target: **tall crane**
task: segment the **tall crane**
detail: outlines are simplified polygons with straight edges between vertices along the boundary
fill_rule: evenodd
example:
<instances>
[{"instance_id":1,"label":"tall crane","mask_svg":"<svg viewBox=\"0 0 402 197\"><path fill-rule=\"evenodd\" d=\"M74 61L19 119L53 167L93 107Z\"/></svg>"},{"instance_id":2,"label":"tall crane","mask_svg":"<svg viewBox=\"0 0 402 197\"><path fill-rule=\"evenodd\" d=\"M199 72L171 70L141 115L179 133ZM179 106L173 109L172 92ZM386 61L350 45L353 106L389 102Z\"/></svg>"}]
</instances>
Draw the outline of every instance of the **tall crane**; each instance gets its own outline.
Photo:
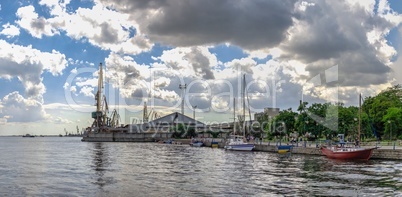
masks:
<instances>
[{"instance_id":1,"label":"tall crane","mask_svg":"<svg viewBox=\"0 0 402 197\"><path fill-rule=\"evenodd\" d=\"M104 87L103 82L103 73L102 62L101 64L100 62L99 67L98 90L95 96L96 106L96 111L92 113L92 118L94 118L94 123L93 121L92 127L96 129L94 130L97 132L107 124L107 112L108 108L106 100L107 99L103 96L102 91Z\"/></svg>"}]
</instances>

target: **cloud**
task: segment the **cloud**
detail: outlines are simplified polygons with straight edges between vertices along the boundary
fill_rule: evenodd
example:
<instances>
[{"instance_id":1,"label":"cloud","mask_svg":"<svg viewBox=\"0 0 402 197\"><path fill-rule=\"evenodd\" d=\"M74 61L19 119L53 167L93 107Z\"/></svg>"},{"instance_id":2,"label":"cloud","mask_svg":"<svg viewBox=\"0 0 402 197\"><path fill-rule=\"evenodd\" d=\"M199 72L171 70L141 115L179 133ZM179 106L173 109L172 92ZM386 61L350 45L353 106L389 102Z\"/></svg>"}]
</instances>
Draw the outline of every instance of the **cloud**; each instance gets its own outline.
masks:
<instances>
[{"instance_id":1,"label":"cloud","mask_svg":"<svg viewBox=\"0 0 402 197\"><path fill-rule=\"evenodd\" d=\"M55 1L41 1L40 4L46 6L50 11L51 18L40 17L33 6L28 6L22 7L17 10L17 17L20 19L16 22L21 27L26 30L34 37L41 39L43 35L47 36L51 36L59 34L63 31L68 36L74 39L87 41L91 44L105 50L110 50L114 52L126 54L137 54L142 52L151 50L153 45L147 37L141 34L136 23L129 21L128 15L120 13L102 6L96 3L91 9L85 8L79 8L72 13L66 12L66 7L70 1L59 2ZM131 35L134 31L136 33Z\"/></svg>"},{"instance_id":2,"label":"cloud","mask_svg":"<svg viewBox=\"0 0 402 197\"><path fill-rule=\"evenodd\" d=\"M266 1L262 0L254 1L243 1L234 3L229 0L214 1L214 0L199 1L187 0L175 0L167 1L159 0L141 1L117 0L111 1L101 0L102 4L109 6L119 11L129 14L131 18L138 23L141 31L148 36L152 41L175 46L191 46L211 44L230 43L241 47L245 49L256 49L273 47L286 38L286 31L293 23L292 19L294 7L296 0L273 1Z\"/></svg>"},{"instance_id":3,"label":"cloud","mask_svg":"<svg viewBox=\"0 0 402 197\"><path fill-rule=\"evenodd\" d=\"M56 123L57 124L72 124L73 122L67 119L60 117L56 117L54 118L53 118L52 122Z\"/></svg>"},{"instance_id":4,"label":"cloud","mask_svg":"<svg viewBox=\"0 0 402 197\"><path fill-rule=\"evenodd\" d=\"M89 86L83 86L80 91L79 93L83 94L83 95L88 97L95 98L94 92L94 88Z\"/></svg>"},{"instance_id":5,"label":"cloud","mask_svg":"<svg viewBox=\"0 0 402 197\"><path fill-rule=\"evenodd\" d=\"M232 98L219 93L230 92L239 100L241 77L245 73L249 87L250 106L257 111L267 107L297 105L303 93L305 97L317 101L327 101L336 91L326 86L313 87L312 78L337 65L336 83L339 87L339 101L349 102L355 99L353 95L359 90L369 95L389 85L392 80L390 67L397 69L397 62L392 61L398 54L387 38L390 32L401 24L401 15L393 11L386 0L371 0L363 1L355 0L331 1L327 0L241 1L234 4L231 0L213 1L180 0L118 1L95 0L92 8L79 8L75 10L67 10L70 1L43 0L38 3L43 6L40 13L50 11L45 17L38 14L32 6L21 7L17 12L17 25L36 38L58 35L67 36L79 42L88 43L102 50L111 51L105 60L105 81L110 83L116 89L104 88L112 92L118 88L121 95L127 99L146 99L151 96L157 99L156 104L171 106L180 100L179 84L192 85L186 93L200 93L189 98L190 105L219 110L231 107ZM41 75L44 70L56 75L60 75L65 67L56 65L66 65L64 56L55 50L45 55L40 51L6 43L6 49L1 48L1 53L18 48L30 57L14 57L17 52L0 54L0 65L7 65L1 68L0 77L8 79L17 76L25 87L27 98L37 95L42 95L46 90L43 85ZM65 84L64 88L78 94L93 98L98 79L96 73L91 77L78 78L70 84ZM223 63L218 60L228 54L220 54L218 49L211 50L215 44L237 45L247 57L237 58ZM154 62L143 64L132 56L150 51ZM152 50L155 42L169 48L161 52ZM72 58L67 62L78 65L89 64ZM80 69L73 68L70 73L77 74ZM22 73L20 68L30 72ZM303 92L305 86L311 88ZM209 51L217 51L215 55Z\"/></svg>"},{"instance_id":6,"label":"cloud","mask_svg":"<svg viewBox=\"0 0 402 197\"><path fill-rule=\"evenodd\" d=\"M54 50L50 53L46 52L42 52L29 46L28 47L12 44L10 44L3 40L0 40L0 45L2 46L0 50L0 78L10 79L16 76L20 82L25 86L25 92L28 97L41 97L45 93L46 89L43 83L41 75L43 71L47 71L51 73L56 76L61 73L67 65L67 62L64 55Z\"/></svg>"},{"instance_id":7,"label":"cloud","mask_svg":"<svg viewBox=\"0 0 402 197\"><path fill-rule=\"evenodd\" d=\"M7 122L32 122L36 121L45 120L48 116L45 111L43 107L42 103L34 99L25 98L16 91L5 96L1 101L3 107L2 108L1 114L7 118Z\"/></svg>"},{"instance_id":8,"label":"cloud","mask_svg":"<svg viewBox=\"0 0 402 197\"><path fill-rule=\"evenodd\" d=\"M367 4L363 6L354 2L350 3L341 1L332 2L317 0L305 8L305 10L299 11L293 26L289 30L289 39L282 43L280 47L285 53L282 58L298 60L308 65L305 69L313 76L322 71L335 65L339 65L339 77L342 79L341 86L365 86L369 84L378 85L387 83L390 79L389 77L390 71L389 64L392 57L396 52L394 48L388 45L385 37L389 32L398 23L393 23L383 17L384 16L374 14L373 11L368 11L368 8L373 8L372 3Z\"/></svg>"},{"instance_id":9,"label":"cloud","mask_svg":"<svg viewBox=\"0 0 402 197\"><path fill-rule=\"evenodd\" d=\"M208 48L199 46L197 47L179 47L169 50L165 50L160 57L157 58L164 64L164 67L169 68L181 73L181 75L188 77L191 76L207 80L211 79L215 79L214 73L212 71L218 64L217 57L209 52Z\"/></svg>"},{"instance_id":10,"label":"cloud","mask_svg":"<svg viewBox=\"0 0 402 197\"><path fill-rule=\"evenodd\" d=\"M42 35L51 36L58 34L60 34L58 27L59 24L60 26L60 22L56 20L47 20L43 17L39 17L37 13L35 12L35 8L32 5L28 6L22 7L18 9L16 15L21 20L17 20L16 23L21 27L26 30L34 37L38 38L42 38Z\"/></svg>"},{"instance_id":11,"label":"cloud","mask_svg":"<svg viewBox=\"0 0 402 197\"><path fill-rule=\"evenodd\" d=\"M71 86L70 89L71 92L73 93L77 92L77 90L76 86Z\"/></svg>"},{"instance_id":12,"label":"cloud","mask_svg":"<svg viewBox=\"0 0 402 197\"><path fill-rule=\"evenodd\" d=\"M20 33L19 28L15 26L10 24L11 23L7 23L3 25L3 29L0 33L0 34L4 35L8 38L11 38L19 35Z\"/></svg>"}]
</instances>

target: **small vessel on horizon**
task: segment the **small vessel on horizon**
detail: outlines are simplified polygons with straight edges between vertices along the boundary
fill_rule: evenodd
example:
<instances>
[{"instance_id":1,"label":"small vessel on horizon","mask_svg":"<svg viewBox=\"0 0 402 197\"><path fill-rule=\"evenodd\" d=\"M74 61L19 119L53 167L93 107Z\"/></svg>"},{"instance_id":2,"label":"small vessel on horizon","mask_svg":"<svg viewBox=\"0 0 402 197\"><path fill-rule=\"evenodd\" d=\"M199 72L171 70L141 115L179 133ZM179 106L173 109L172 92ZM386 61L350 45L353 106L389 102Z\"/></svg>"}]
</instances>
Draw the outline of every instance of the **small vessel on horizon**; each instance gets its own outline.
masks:
<instances>
[{"instance_id":1,"label":"small vessel on horizon","mask_svg":"<svg viewBox=\"0 0 402 197\"><path fill-rule=\"evenodd\" d=\"M34 135L26 134L26 135L21 136L23 137L36 137Z\"/></svg>"}]
</instances>

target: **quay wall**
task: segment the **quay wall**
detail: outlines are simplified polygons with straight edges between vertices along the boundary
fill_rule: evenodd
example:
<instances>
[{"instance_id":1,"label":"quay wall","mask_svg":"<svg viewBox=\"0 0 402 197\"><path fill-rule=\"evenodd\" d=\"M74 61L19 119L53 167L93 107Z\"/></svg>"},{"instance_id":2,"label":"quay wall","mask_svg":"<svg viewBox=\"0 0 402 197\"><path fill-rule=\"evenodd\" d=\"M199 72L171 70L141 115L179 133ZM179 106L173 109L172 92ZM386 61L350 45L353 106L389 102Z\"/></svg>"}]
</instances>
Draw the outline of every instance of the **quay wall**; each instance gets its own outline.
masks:
<instances>
[{"instance_id":1,"label":"quay wall","mask_svg":"<svg viewBox=\"0 0 402 197\"><path fill-rule=\"evenodd\" d=\"M212 142L218 142L218 148L224 148L225 143L225 139L221 138L206 138L202 140L204 142L204 146L208 147L212 147Z\"/></svg>"},{"instance_id":2,"label":"quay wall","mask_svg":"<svg viewBox=\"0 0 402 197\"><path fill-rule=\"evenodd\" d=\"M95 142L153 142L161 140L163 140L171 138L172 133L91 133L83 137L82 141Z\"/></svg>"},{"instance_id":3,"label":"quay wall","mask_svg":"<svg viewBox=\"0 0 402 197\"><path fill-rule=\"evenodd\" d=\"M382 148L379 148L374 150L371 159L385 159L398 160L402 160L402 149L398 149L390 147L386 147ZM297 147L293 147L292 153L295 154L320 155L323 156L321 152L320 148L312 147L306 147L301 146ZM254 149L255 151L270 152L277 152L277 147L276 145L256 144Z\"/></svg>"},{"instance_id":4,"label":"quay wall","mask_svg":"<svg viewBox=\"0 0 402 197\"><path fill-rule=\"evenodd\" d=\"M169 139L171 138L172 133L92 133L83 137L82 141L97 142L152 142ZM371 159L381 159L402 160L402 148L393 146L385 146L374 150ZM294 154L300 154L315 155L322 156L320 148L316 148L316 144L312 143L308 143L300 146L294 146L292 152ZM277 153L277 147L275 143L271 144L255 144L254 151L271 152ZM218 142L218 147L223 149L225 140L222 138L205 138L201 139L204 143L204 147L211 147L212 142ZM189 139L175 139L182 144L188 144L192 141Z\"/></svg>"}]
</instances>

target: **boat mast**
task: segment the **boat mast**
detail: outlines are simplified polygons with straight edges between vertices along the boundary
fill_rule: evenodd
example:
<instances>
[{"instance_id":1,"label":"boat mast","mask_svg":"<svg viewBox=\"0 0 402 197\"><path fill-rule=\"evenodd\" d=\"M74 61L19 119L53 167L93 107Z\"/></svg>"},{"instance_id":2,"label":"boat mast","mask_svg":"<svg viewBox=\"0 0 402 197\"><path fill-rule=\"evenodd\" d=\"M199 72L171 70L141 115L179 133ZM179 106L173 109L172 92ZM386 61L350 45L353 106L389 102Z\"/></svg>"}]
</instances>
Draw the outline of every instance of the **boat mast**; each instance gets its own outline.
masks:
<instances>
[{"instance_id":1,"label":"boat mast","mask_svg":"<svg viewBox=\"0 0 402 197\"><path fill-rule=\"evenodd\" d=\"M233 107L233 111L234 119L233 117L234 122L233 123L234 135L236 135L236 101L234 97L233 99L234 102Z\"/></svg>"},{"instance_id":2,"label":"boat mast","mask_svg":"<svg viewBox=\"0 0 402 197\"><path fill-rule=\"evenodd\" d=\"M360 143L361 124L361 99L362 101L361 92L359 95L359 117L358 130L358 134L357 138Z\"/></svg>"},{"instance_id":3,"label":"boat mast","mask_svg":"<svg viewBox=\"0 0 402 197\"><path fill-rule=\"evenodd\" d=\"M243 106L243 136L245 136L246 121L245 116L245 74L243 74L242 90L242 98L243 104L242 102Z\"/></svg>"}]
</instances>

